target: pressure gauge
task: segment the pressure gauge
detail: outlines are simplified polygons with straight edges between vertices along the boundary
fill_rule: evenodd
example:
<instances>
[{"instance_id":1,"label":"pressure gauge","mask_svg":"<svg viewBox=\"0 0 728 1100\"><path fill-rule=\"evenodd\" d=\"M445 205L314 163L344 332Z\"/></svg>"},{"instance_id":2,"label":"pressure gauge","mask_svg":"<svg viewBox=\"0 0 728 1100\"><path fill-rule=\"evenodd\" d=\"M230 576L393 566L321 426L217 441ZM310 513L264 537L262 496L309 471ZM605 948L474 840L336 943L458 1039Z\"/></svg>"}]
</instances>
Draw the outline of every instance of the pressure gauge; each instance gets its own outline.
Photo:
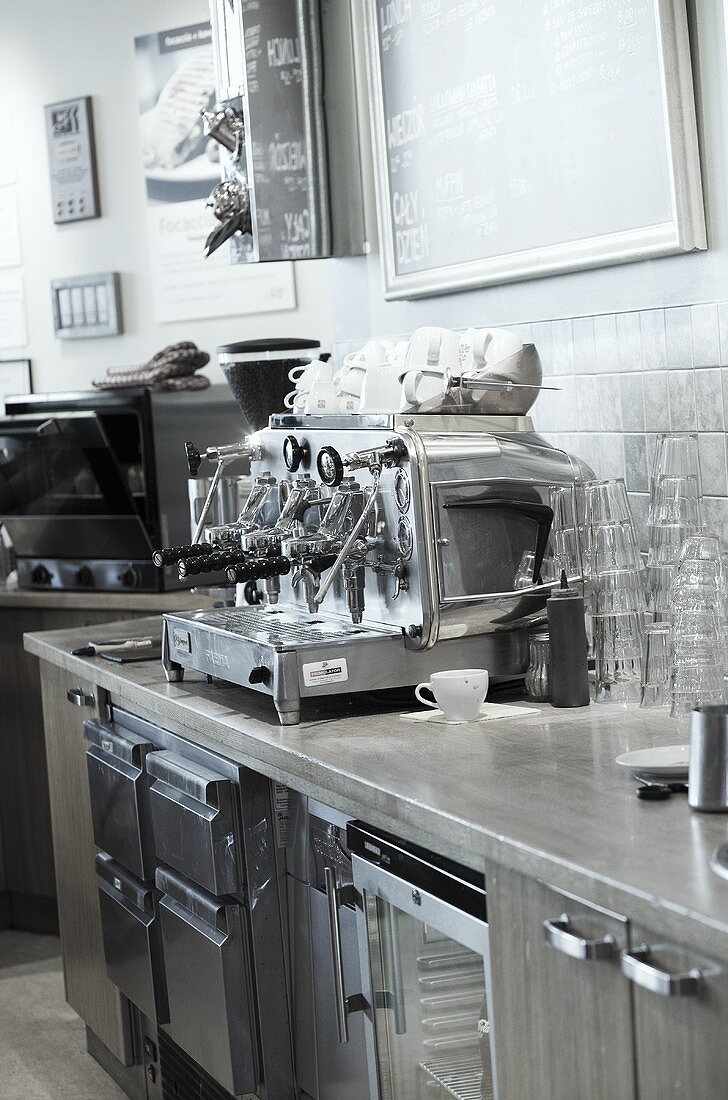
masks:
<instances>
[{"instance_id":1,"label":"pressure gauge","mask_svg":"<svg viewBox=\"0 0 728 1100\"><path fill-rule=\"evenodd\" d=\"M394 488L394 498L401 513L405 513L409 509L411 498L411 488L408 474L405 469L398 467L395 473Z\"/></svg>"},{"instance_id":2,"label":"pressure gauge","mask_svg":"<svg viewBox=\"0 0 728 1100\"><path fill-rule=\"evenodd\" d=\"M397 543L399 551L402 557L407 560L411 557L414 546L414 533L409 519L405 516L401 516L398 523L397 534Z\"/></svg>"}]
</instances>

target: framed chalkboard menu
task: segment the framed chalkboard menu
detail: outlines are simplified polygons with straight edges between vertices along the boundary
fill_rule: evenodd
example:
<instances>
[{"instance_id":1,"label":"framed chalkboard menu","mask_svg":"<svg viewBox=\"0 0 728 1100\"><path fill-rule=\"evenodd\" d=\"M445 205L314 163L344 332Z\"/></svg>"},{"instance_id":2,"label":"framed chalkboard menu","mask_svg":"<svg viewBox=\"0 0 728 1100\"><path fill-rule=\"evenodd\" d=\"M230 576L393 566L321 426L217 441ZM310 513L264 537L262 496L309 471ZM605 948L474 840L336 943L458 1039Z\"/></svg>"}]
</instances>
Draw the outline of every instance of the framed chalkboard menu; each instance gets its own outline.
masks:
<instances>
[{"instance_id":1,"label":"framed chalkboard menu","mask_svg":"<svg viewBox=\"0 0 728 1100\"><path fill-rule=\"evenodd\" d=\"M385 297L415 297L706 248L706 242L685 0L367 0L367 50Z\"/></svg>"}]
</instances>

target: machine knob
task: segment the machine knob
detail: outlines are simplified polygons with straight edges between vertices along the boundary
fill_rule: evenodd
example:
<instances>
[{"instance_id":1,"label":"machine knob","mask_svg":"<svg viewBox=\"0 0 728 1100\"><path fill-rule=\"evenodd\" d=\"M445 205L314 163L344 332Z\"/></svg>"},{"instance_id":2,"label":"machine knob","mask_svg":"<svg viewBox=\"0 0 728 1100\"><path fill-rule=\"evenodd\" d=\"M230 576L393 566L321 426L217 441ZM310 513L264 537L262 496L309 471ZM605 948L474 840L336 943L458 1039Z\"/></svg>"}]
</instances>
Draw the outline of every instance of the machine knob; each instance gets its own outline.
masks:
<instances>
[{"instance_id":1,"label":"machine knob","mask_svg":"<svg viewBox=\"0 0 728 1100\"><path fill-rule=\"evenodd\" d=\"M202 458L201 454L192 441L185 442L185 449L188 468L191 476L195 478L201 464Z\"/></svg>"},{"instance_id":2,"label":"machine knob","mask_svg":"<svg viewBox=\"0 0 728 1100\"><path fill-rule=\"evenodd\" d=\"M248 679L249 684L267 684L270 679L270 672L268 668L264 666L256 666L251 669Z\"/></svg>"},{"instance_id":3,"label":"machine knob","mask_svg":"<svg viewBox=\"0 0 728 1100\"><path fill-rule=\"evenodd\" d=\"M244 584L243 597L246 603L251 606L256 606L261 604L263 598L254 580L251 580Z\"/></svg>"},{"instance_id":4,"label":"machine knob","mask_svg":"<svg viewBox=\"0 0 728 1100\"><path fill-rule=\"evenodd\" d=\"M78 569L76 576L77 583L82 587L86 588L95 587L95 580L93 572L89 566L85 565Z\"/></svg>"},{"instance_id":5,"label":"machine knob","mask_svg":"<svg viewBox=\"0 0 728 1100\"><path fill-rule=\"evenodd\" d=\"M132 566L128 566L119 576L121 583L124 588L135 588L138 586L140 579L138 570Z\"/></svg>"},{"instance_id":6,"label":"machine knob","mask_svg":"<svg viewBox=\"0 0 728 1100\"><path fill-rule=\"evenodd\" d=\"M39 564L31 571L31 579L33 584L41 586L49 585L52 580L52 574L44 565Z\"/></svg>"},{"instance_id":7,"label":"machine knob","mask_svg":"<svg viewBox=\"0 0 728 1100\"><path fill-rule=\"evenodd\" d=\"M308 459L310 453L310 449L307 443L300 443L294 435L289 435L285 437L283 444L283 457L286 468L291 472L296 472L299 468L302 462Z\"/></svg>"},{"instance_id":8,"label":"machine knob","mask_svg":"<svg viewBox=\"0 0 728 1100\"><path fill-rule=\"evenodd\" d=\"M341 457L334 447L326 446L320 450L317 459L317 467L318 473L323 483L331 488L339 485L343 479L344 473L344 467Z\"/></svg>"}]
</instances>

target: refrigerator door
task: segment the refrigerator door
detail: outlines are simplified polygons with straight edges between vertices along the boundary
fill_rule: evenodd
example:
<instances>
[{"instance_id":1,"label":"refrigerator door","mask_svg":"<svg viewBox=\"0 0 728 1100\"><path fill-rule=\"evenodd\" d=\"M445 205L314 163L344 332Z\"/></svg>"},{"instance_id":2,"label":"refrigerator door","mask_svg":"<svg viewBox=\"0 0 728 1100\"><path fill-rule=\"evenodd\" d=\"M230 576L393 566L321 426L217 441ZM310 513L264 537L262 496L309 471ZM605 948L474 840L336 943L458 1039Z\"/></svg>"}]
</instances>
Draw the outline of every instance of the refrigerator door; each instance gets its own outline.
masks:
<instances>
[{"instance_id":1,"label":"refrigerator door","mask_svg":"<svg viewBox=\"0 0 728 1100\"><path fill-rule=\"evenodd\" d=\"M370 1016L365 1017L372 1099L420 1100L424 1097L453 1097L460 1100L489 1100L496 1095L491 1053L492 1033L488 1003L488 927L485 920L457 908L441 898L354 856L354 884L362 900L359 915L359 940L365 1001L373 1007Z\"/></svg>"}]
</instances>

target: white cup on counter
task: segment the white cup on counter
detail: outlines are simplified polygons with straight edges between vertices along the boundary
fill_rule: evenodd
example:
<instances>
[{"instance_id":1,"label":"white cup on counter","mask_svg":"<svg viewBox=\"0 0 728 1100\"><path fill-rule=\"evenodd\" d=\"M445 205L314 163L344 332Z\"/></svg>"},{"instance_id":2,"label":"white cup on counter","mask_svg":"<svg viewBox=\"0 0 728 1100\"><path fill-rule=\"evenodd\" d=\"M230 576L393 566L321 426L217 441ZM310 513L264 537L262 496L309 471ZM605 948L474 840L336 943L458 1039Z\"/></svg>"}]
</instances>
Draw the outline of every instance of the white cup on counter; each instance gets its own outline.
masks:
<instances>
[{"instance_id":1,"label":"white cup on counter","mask_svg":"<svg viewBox=\"0 0 728 1100\"><path fill-rule=\"evenodd\" d=\"M489 672L484 669L465 669L444 671L431 674L429 681L418 685L414 691L418 701L429 707L442 710L447 721L460 722L473 721L478 717L489 688ZM434 697L434 701L423 696L423 691L429 691Z\"/></svg>"}]
</instances>

